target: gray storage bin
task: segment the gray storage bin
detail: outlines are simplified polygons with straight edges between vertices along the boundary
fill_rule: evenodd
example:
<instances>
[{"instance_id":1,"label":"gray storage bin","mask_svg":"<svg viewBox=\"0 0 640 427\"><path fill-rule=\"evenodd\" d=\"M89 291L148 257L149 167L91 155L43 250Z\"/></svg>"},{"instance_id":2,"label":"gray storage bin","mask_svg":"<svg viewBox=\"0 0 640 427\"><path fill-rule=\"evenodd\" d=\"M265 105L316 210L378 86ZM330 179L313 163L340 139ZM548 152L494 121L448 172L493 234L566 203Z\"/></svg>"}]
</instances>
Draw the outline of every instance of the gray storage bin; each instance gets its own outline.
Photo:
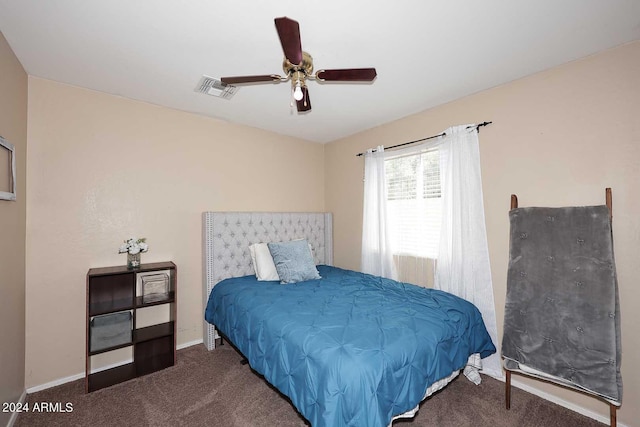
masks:
<instances>
[{"instance_id":1,"label":"gray storage bin","mask_svg":"<svg viewBox=\"0 0 640 427\"><path fill-rule=\"evenodd\" d=\"M96 351L132 342L132 313L129 311L120 312L96 316L91 319L90 326L90 351Z\"/></svg>"}]
</instances>

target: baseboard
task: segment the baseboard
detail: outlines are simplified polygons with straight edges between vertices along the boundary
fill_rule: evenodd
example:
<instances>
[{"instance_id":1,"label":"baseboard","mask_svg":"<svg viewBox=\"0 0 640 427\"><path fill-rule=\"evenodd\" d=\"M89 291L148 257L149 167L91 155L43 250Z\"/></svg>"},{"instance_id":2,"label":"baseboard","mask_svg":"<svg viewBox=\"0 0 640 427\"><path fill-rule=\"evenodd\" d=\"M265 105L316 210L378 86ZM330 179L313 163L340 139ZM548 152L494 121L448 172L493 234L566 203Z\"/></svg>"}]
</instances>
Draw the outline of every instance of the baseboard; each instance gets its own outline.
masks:
<instances>
[{"instance_id":1,"label":"baseboard","mask_svg":"<svg viewBox=\"0 0 640 427\"><path fill-rule=\"evenodd\" d=\"M26 390L26 394L29 394L41 391L47 389L83 378L85 377L85 373L83 372L62 378L43 384L31 387ZM179 350L196 345L203 343L203 339L200 339L177 345L175 349ZM98 372L112 368L120 365L124 363L132 362L132 360L128 360L94 370L93 372Z\"/></svg>"},{"instance_id":2,"label":"baseboard","mask_svg":"<svg viewBox=\"0 0 640 427\"><path fill-rule=\"evenodd\" d=\"M513 375L511 382L512 386L535 395L546 400L564 407L575 412L588 417L605 424L605 425L609 425L610 421L609 415L603 415L573 403L560 398L556 396L540 390L527 384L521 382L513 378ZM619 427L629 427L618 420L617 425ZM502 382L506 381L502 378Z\"/></svg>"},{"instance_id":3,"label":"baseboard","mask_svg":"<svg viewBox=\"0 0 640 427\"><path fill-rule=\"evenodd\" d=\"M197 340L196 340L181 344L180 344L176 346L177 350L179 350L196 345L201 344L204 342L202 338Z\"/></svg>"},{"instance_id":4,"label":"baseboard","mask_svg":"<svg viewBox=\"0 0 640 427\"><path fill-rule=\"evenodd\" d=\"M11 415L7 424L7 427L13 427L16 421L19 414L19 412L13 412ZM26 401L27 390L24 390L21 395L17 403L21 405L23 405Z\"/></svg>"},{"instance_id":5,"label":"baseboard","mask_svg":"<svg viewBox=\"0 0 640 427\"><path fill-rule=\"evenodd\" d=\"M43 384L34 386L27 389L27 394L31 394L40 391L60 385L80 379L85 377L85 373L81 373L62 378Z\"/></svg>"}]
</instances>

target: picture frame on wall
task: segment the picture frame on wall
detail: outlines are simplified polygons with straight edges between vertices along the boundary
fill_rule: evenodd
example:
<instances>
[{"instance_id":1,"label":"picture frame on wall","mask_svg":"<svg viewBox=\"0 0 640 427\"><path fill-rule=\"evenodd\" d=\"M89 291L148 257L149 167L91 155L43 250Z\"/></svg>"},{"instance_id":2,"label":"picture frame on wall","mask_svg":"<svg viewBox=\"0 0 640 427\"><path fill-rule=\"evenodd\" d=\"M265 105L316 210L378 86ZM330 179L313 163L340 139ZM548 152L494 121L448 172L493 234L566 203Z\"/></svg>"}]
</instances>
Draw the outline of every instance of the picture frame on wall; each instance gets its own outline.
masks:
<instances>
[{"instance_id":1,"label":"picture frame on wall","mask_svg":"<svg viewBox=\"0 0 640 427\"><path fill-rule=\"evenodd\" d=\"M16 170L15 147L0 135L0 200L5 200L16 201Z\"/></svg>"}]
</instances>

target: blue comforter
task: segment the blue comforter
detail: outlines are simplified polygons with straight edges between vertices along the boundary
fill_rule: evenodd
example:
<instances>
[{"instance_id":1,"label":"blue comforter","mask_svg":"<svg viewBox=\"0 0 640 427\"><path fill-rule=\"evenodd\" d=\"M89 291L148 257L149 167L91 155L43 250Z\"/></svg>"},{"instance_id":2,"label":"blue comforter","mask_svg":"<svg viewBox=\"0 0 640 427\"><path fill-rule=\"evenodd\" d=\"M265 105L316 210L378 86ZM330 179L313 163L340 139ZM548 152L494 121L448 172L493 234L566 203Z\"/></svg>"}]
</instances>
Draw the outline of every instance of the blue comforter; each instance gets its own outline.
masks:
<instances>
[{"instance_id":1,"label":"blue comforter","mask_svg":"<svg viewBox=\"0 0 640 427\"><path fill-rule=\"evenodd\" d=\"M429 385L464 367L470 354L479 353L484 357L496 352L479 312L472 304L451 294L334 267L318 266L322 279L284 285L274 282L258 282L254 276L227 279L217 284L211 292L204 317L231 340L248 360L251 366L290 399L298 410L315 427L362 426L387 426L393 417L412 409L422 400Z\"/></svg>"}]
</instances>

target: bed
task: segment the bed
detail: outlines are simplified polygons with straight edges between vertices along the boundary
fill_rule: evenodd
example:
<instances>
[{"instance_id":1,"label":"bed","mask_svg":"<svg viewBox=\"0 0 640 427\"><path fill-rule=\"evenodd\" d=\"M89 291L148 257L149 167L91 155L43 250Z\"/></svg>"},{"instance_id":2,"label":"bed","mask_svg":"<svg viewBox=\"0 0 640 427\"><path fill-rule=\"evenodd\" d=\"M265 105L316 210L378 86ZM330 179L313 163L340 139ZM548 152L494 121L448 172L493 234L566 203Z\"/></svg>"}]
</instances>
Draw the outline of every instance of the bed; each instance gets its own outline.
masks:
<instances>
[{"instance_id":1,"label":"bed","mask_svg":"<svg viewBox=\"0 0 640 427\"><path fill-rule=\"evenodd\" d=\"M331 215L323 213L225 213L205 212L203 216L206 308L205 343L209 349L215 348L215 337L224 336L244 355L251 367L291 400L299 412L315 427L352 426L389 426L394 419L413 416L424 398L443 387L463 370L470 377L476 377L480 359L496 352L478 310L470 303L450 294L338 268L332 266ZM284 285L277 281L257 281L248 247L256 242L285 242L299 240L309 243L320 278Z\"/></svg>"}]
</instances>

